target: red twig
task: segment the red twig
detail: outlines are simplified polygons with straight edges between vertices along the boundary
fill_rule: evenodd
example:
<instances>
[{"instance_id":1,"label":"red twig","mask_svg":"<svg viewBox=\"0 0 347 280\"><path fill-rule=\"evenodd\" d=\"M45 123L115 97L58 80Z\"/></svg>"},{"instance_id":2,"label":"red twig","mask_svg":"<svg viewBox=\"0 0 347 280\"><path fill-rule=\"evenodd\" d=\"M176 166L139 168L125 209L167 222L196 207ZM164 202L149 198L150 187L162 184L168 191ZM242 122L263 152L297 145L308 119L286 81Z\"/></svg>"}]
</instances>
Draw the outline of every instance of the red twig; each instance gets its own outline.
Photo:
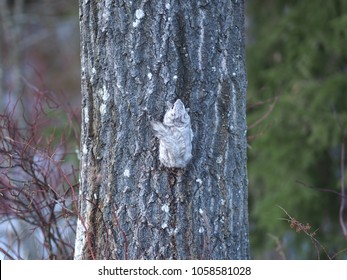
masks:
<instances>
[{"instance_id":1,"label":"red twig","mask_svg":"<svg viewBox=\"0 0 347 280\"><path fill-rule=\"evenodd\" d=\"M336 258L337 255L343 252L347 251L347 248L343 249L332 255L329 255L327 251L323 245L316 239L316 233L318 229L311 231L311 227L309 223L304 224L300 222L294 218L290 216L286 210L280 206L276 206L278 207L286 214L288 218L281 218L281 220L284 220L290 223L290 227L295 229L297 233L302 232L304 232L310 239L316 250L318 260L319 258L320 260L320 250L322 250L327 257L331 260Z\"/></svg>"},{"instance_id":2,"label":"red twig","mask_svg":"<svg viewBox=\"0 0 347 280\"><path fill-rule=\"evenodd\" d=\"M115 224L122 235L123 236L124 244L124 248L125 252L124 255L125 260L128 260L128 242L127 237L123 229L122 229L118 220L116 207L113 204L113 214L115 222Z\"/></svg>"},{"instance_id":3,"label":"red twig","mask_svg":"<svg viewBox=\"0 0 347 280\"><path fill-rule=\"evenodd\" d=\"M251 123L248 127L248 129L251 129L255 127L265 120L269 115L270 115L274 108L278 99L278 95L277 97L276 95L272 103L270 104L268 109L263 116L262 116L256 121L252 124Z\"/></svg>"},{"instance_id":4,"label":"red twig","mask_svg":"<svg viewBox=\"0 0 347 280\"><path fill-rule=\"evenodd\" d=\"M73 255L73 239L63 231L67 230L74 235L75 228L77 208L71 207L71 203L77 207L76 200L71 198L77 184L72 184L71 180L77 181L77 169L71 168L71 172L66 165L69 145L65 127L58 127L65 124L56 123L57 119L49 117L54 110L59 114L67 113L60 107L53 94L48 92L40 92L38 88L34 88L36 96L33 106L25 106L27 116L23 116L22 121L17 120L21 117L14 113L19 102L19 100L13 105L8 105L0 117L0 224L9 228L12 235L12 243L3 243L6 241L3 236L0 241L0 251L5 257L21 259L22 246L29 242L26 238L33 238L40 248L35 248L34 257L37 252L42 252L42 258L58 258L71 259ZM55 128L51 132L46 134L47 125ZM66 184L69 188L73 191L66 191ZM79 133L73 133L76 138ZM70 128L75 132L76 128ZM40 231L41 235L36 234Z\"/></svg>"}]
</instances>

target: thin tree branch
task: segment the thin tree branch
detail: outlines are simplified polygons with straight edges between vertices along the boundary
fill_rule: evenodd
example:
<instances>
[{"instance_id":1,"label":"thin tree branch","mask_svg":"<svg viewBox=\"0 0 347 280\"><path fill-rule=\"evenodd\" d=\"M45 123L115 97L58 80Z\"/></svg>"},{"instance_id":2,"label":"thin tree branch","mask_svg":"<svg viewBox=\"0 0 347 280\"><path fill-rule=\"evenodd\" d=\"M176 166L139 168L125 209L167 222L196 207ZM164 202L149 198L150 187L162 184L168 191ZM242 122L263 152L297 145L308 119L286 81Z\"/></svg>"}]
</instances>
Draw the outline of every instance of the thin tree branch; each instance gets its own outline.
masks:
<instances>
[{"instance_id":1,"label":"thin tree branch","mask_svg":"<svg viewBox=\"0 0 347 280\"><path fill-rule=\"evenodd\" d=\"M344 220L343 214L345 206L345 183L344 172L345 166L344 168L345 154L345 146L343 142L341 145L341 160L340 164L341 172L341 198L339 214L339 220L341 228L343 232L345 238L347 239L347 229Z\"/></svg>"}]
</instances>

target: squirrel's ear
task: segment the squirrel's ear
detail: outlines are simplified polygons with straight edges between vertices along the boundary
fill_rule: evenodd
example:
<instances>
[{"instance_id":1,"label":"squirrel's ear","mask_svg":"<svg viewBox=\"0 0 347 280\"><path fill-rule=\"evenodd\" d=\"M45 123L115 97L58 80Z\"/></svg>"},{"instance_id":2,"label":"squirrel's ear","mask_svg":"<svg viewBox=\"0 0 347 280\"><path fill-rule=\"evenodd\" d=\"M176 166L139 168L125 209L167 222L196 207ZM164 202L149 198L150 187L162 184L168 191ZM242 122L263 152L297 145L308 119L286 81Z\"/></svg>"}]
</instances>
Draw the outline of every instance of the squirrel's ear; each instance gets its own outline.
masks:
<instances>
[{"instance_id":1,"label":"squirrel's ear","mask_svg":"<svg viewBox=\"0 0 347 280\"><path fill-rule=\"evenodd\" d=\"M166 104L168 108L168 109L172 109L173 105L171 102L167 101Z\"/></svg>"}]
</instances>

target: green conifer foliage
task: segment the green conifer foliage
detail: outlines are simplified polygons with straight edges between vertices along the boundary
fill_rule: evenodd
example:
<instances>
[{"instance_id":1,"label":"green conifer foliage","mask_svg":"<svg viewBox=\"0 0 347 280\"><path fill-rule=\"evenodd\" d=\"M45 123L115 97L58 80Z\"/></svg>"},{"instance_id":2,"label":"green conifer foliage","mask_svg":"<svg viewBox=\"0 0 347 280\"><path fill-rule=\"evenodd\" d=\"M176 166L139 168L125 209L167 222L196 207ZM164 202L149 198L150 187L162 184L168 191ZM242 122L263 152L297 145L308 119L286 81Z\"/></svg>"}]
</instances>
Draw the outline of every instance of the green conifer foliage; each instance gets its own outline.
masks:
<instances>
[{"instance_id":1,"label":"green conifer foliage","mask_svg":"<svg viewBox=\"0 0 347 280\"><path fill-rule=\"evenodd\" d=\"M249 24L247 56L249 87L248 93L249 161L251 236L254 258L266 258L277 257L270 252L276 248L276 244L269 234L277 237L282 244L287 258L302 259L317 259L316 251L310 239L290 228L288 223L278 219L285 216L282 210L275 205L280 205L293 217L303 222L309 222L313 229L319 228L316 236L327 251L334 253L347 247L339 222L340 197L330 191L341 192L341 173L340 169L341 147L343 143L347 146L347 1L339 0L324 1L320 0L306 1L253 1L248 2L248 14ZM347 252L337 254L337 258L347 259ZM326 189L330 192L316 190L309 187ZM344 216L347 223L347 204ZM327 257L323 251L321 257Z\"/></svg>"}]
</instances>

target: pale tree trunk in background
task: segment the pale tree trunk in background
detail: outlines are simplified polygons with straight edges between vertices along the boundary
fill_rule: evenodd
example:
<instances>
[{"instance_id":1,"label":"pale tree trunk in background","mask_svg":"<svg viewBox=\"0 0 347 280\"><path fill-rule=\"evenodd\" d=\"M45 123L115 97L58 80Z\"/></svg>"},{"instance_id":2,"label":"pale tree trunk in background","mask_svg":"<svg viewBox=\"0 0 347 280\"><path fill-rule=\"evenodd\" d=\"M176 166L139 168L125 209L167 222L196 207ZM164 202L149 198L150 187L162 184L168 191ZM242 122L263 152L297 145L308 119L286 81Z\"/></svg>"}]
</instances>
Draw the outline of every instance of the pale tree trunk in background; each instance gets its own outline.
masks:
<instances>
[{"instance_id":1,"label":"pale tree trunk in background","mask_svg":"<svg viewBox=\"0 0 347 280\"><path fill-rule=\"evenodd\" d=\"M244 1L233 0L207 1L172 1L168 0L148 1L122 1L112 0L96 1L80 0L83 115L81 142L81 163L80 218L77 229L75 259L249 259L246 152L246 81L244 35ZM150 120L162 121L166 108L166 101L174 102L179 97L188 108L194 134L191 162L183 169L167 168L160 164L158 157L158 141L151 130Z\"/></svg>"},{"instance_id":2,"label":"pale tree trunk in background","mask_svg":"<svg viewBox=\"0 0 347 280\"><path fill-rule=\"evenodd\" d=\"M20 51L21 39L23 35L23 20L24 0L15 0L10 3L9 1L0 1L0 108L1 112L8 106L12 109L16 100L21 95L22 83L21 79L23 73L22 52ZM22 112L18 112L15 107L13 109L18 116L22 116ZM12 98L14 101L10 102Z\"/></svg>"}]
</instances>

